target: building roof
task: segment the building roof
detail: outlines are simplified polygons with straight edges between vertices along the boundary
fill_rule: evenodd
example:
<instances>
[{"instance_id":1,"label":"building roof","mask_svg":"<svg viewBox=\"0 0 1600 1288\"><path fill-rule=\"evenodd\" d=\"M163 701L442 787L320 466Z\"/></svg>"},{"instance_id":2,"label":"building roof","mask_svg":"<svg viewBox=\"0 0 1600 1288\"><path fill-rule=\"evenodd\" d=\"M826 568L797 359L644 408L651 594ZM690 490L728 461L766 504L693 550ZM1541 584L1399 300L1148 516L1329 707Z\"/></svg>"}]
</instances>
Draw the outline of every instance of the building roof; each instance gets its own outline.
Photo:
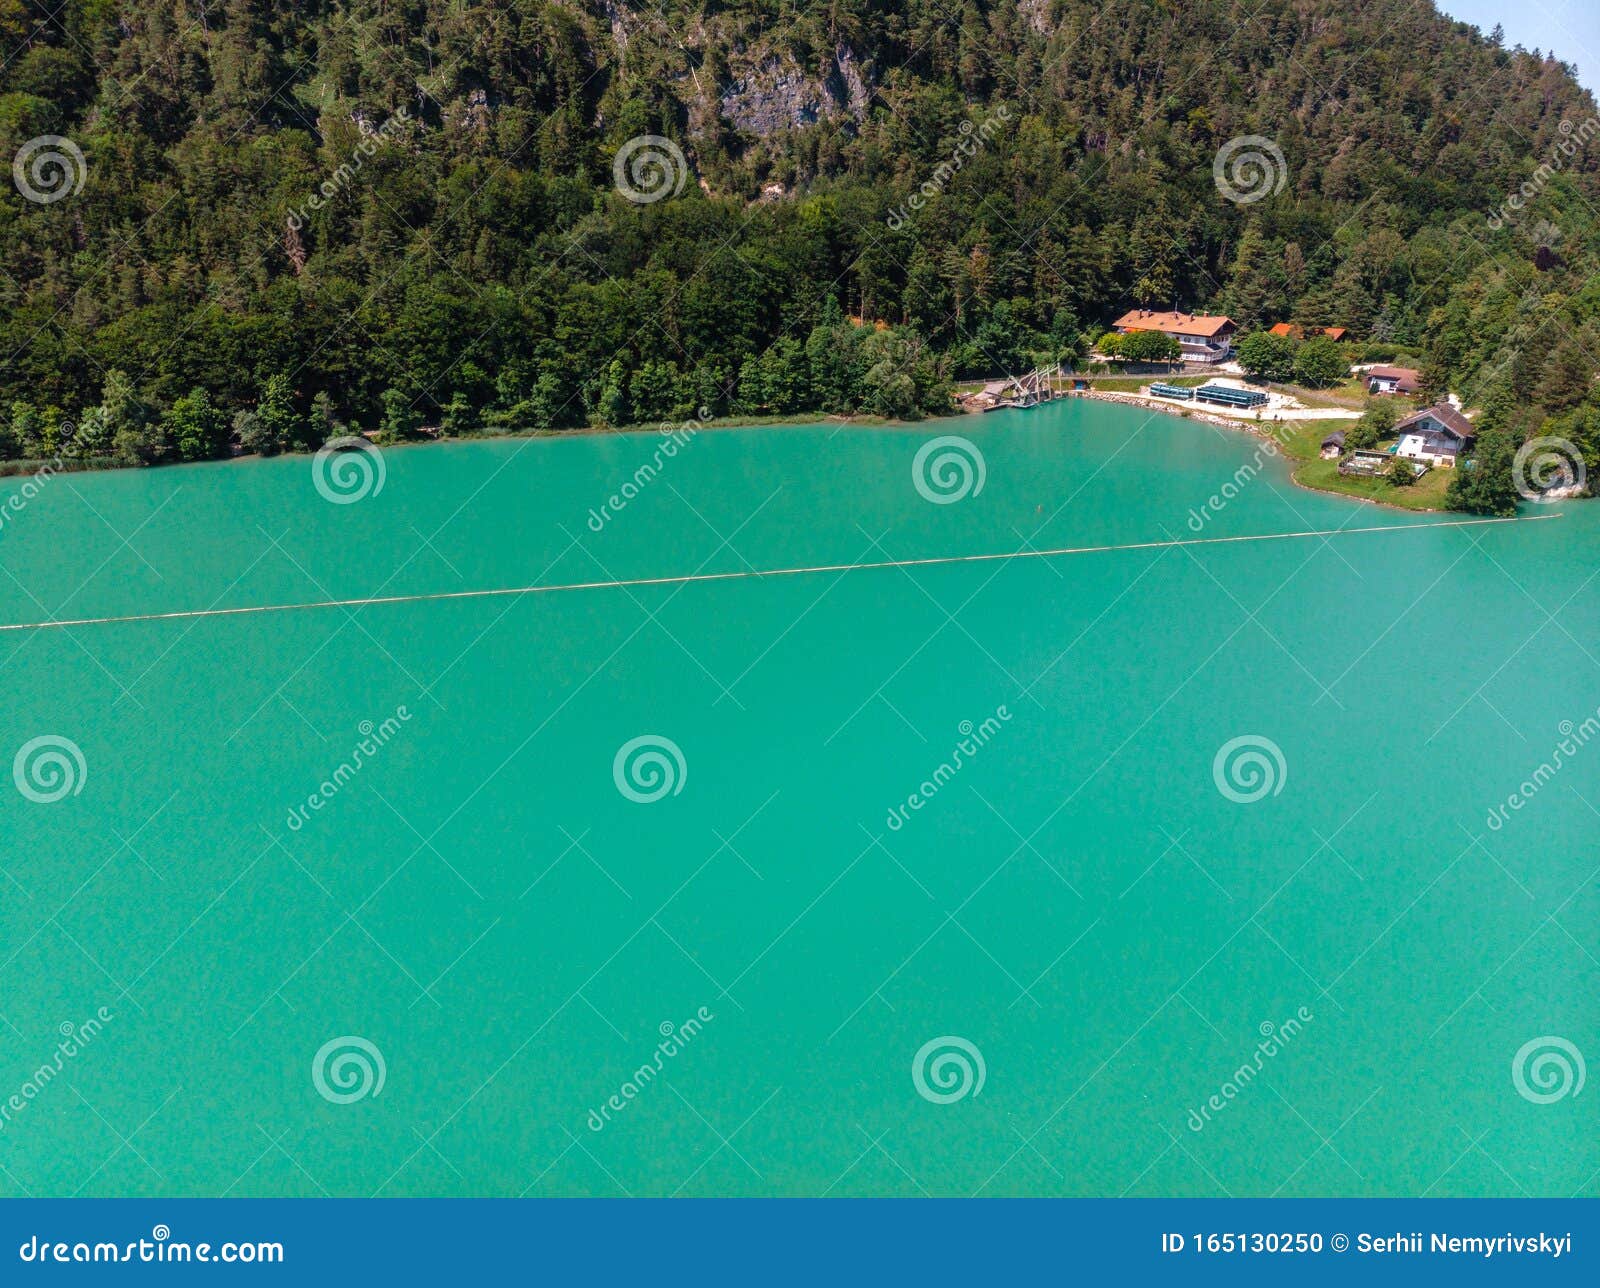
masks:
<instances>
[{"instance_id":1,"label":"building roof","mask_svg":"<svg viewBox=\"0 0 1600 1288\"><path fill-rule=\"evenodd\" d=\"M1198 335L1212 337L1222 330L1234 328L1235 323L1226 316L1193 315L1180 312L1157 312L1135 309L1127 312L1113 324L1117 328L1132 330L1148 330L1176 334Z\"/></svg>"},{"instance_id":2,"label":"building roof","mask_svg":"<svg viewBox=\"0 0 1600 1288\"><path fill-rule=\"evenodd\" d=\"M1343 447L1345 442L1345 435L1344 431L1334 431L1325 437L1321 446L1325 448L1330 446Z\"/></svg>"},{"instance_id":3,"label":"building roof","mask_svg":"<svg viewBox=\"0 0 1600 1288\"><path fill-rule=\"evenodd\" d=\"M1465 416L1448 403L1440 403L1414 413L1398 422L1394 428L1397 434L1426 419L1434 420L1451 436L1463 442L1473 441L1476 434L1475 428Z\"/></svg>"},{"instance_id":4,"label":"building roof","mask_svg":"<svg viewBox=\"0 0 1600 1288\"><path fill-rule=\"evenodd\" d=\"M1297 323L1281 322L1270 327L1269 333L1276 336L1298 338L1308 333L1322 336L1337 341L1342 340L1348 333L1345 327L1318 327L1306 328Z\"/></svg>"},{"instance_id":5,"label":"building roof","mask_svg":"<svg viewBox=\"0 0 1600 1288\"><path fill-rule=\"evenodd\" d=\"M1368 370L1367 375L1369 379L1384 379L1396 381L1399 389L1405 392L1413 391L1420 385L1420 374L1417 370L1383 365L1377 365Z\"/></svg>"}]
</instances>

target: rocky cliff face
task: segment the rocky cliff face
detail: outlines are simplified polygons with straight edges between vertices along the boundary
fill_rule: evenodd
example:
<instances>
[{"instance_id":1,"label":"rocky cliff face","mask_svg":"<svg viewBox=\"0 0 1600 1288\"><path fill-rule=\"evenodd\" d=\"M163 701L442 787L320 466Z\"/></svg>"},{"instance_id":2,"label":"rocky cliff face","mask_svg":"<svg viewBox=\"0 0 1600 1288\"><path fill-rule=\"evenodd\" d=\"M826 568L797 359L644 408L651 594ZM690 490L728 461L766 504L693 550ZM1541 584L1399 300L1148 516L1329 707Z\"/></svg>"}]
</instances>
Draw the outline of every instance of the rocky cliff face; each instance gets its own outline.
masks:
<instances>
[{"instance_id":1,"label":"rocky cliff face","mask_svg":"<svg viewBox=\"0 0 1600 1288\"><path fill-rule=\"evenodd\" d=\"M737 129L764 138L789 129L804 128L824 119L851 118L858 121L865 117L871 93L851 50L841 42L819 73L808 73L790 57L768 54L734 74L718 96L721 115Z\"/></svg>"},{"instance_id":2,"label":"rocky cliff face","mask_svg":"<svg viewBox=\"0 0 1600 1288\"><path fill-rule=\"evenodd\" d=\"M596 64L611 66L618 83L643 78L666 84L684 108L683 126L691 139L730 131L762 141L826 121L854 123L867 118L876 82L861 54L842 38L820 51L803 40L788 40L745 13L731 9L703 10L690 19L667 24L659 12L638 0L557 0L565 10L576 17L592 47Z\"/></svg>"}]
</instances>

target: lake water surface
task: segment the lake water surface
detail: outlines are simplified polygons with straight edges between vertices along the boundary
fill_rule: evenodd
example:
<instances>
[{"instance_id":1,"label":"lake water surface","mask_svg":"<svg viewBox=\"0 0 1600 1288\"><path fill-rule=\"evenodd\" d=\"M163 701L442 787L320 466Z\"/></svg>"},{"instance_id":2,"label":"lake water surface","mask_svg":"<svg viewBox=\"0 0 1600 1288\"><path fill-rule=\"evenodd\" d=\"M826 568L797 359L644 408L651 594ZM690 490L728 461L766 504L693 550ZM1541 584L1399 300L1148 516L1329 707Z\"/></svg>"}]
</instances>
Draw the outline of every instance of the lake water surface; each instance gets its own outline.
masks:
<instances>
[{"instance_id":1,"label":"lake water surface","mask_svg":"<svg viewBox=\"0 0 1600 1288\"><path fill-rule=\"evenodd\" d=\"M620 508L606 502L660 446L649 434L388 450L383 489L349 505L323 499L308 458L52 479L0 526L0 624L1239 535L1374 528L1309 539L1152 547L1034 559L0 632L6 786L0 794L0 1193L124 1195L1021 1194L1600 1195L1600 1093L1575 1090L1582 1059L1600 1057L1600 750L1582 728L1600 706L1600 504L1537 508L1557 521L1410 531L1448 518L1391 512L1302 491L1244 435L1115 406L1079 402L910 428L706 431L692 437ZM913 483L919 448L953 433L983 456L982 490L935 505ZM1244 466L1235 497L1205 505Z\"/></svg>"}]
</instances>

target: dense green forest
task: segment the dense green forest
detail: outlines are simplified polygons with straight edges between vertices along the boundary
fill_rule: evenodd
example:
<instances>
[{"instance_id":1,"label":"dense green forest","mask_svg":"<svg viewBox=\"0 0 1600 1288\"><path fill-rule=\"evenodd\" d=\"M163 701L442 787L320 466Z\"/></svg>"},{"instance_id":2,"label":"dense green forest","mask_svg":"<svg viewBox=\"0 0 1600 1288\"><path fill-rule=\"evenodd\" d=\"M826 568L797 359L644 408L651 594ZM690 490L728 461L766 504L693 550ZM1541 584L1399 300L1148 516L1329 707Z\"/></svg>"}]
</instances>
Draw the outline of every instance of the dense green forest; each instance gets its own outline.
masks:
<instances>
[{"instance_id":1,"label":"dense green forest","mask_svg":"<svg viewBox=\"0 0 1600 1288\"><path fill-rule=\"evenodd\" d=\"M1416 354L1433 389L1458 389L1510 443L1547 433L1572 438L1600 467L1600 227L1600 124L1567 66L1412 5L1353 0L668 0L654 8L601 0L0 0L0 147L16 161L0 209L0 459L73 455L149 462L311 446L350 430L506 431L813 409L910 416L947 407L950 381L1083 351L1084 340L1133 303L1227 312L1247 328L1282 318L1347 327L1368 355ZM1230 200L1212 171L1220 148L1246 134L1269 138L1284 160L1259 200ZM659 135L643 158L624 145Z\"/></svg>"}]
</instances>

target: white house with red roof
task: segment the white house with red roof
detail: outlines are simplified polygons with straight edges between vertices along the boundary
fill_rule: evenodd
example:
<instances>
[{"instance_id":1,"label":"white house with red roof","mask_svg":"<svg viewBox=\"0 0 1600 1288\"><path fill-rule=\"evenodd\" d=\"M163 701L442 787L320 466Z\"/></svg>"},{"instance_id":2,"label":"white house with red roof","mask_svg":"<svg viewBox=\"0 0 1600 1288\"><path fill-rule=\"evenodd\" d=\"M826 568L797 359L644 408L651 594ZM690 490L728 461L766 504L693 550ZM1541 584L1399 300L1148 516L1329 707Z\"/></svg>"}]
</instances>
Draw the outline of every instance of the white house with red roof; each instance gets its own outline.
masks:
<instances>
[{"instance_id":1,"label":"white house with red roof","mask_svg":"<svg viewBox=\"0 0 1600 1288\"><path fill-rule=\"evenodd\" d=\"M1369 394L1398 394L1405 395L1415 393L1420 386L1420 373L1413 369L1382 365L1376 365L1367 369L1365 373Z\"/></svg>"},{"instance_id":2,"label":"white house with red roof","mask_svg":"<svg viewBox=\"0 0 1600 1288\"><path fill-rule=\"evenodd\" d=\"M1464 415L1448 403L1440 403L1408 416L1397 423L1394 430L1398 437L1397 455L1435 465L1454 466L1458 460L1475 442L1475 428Z\"/></svg>"},{"instance_id":3,"label":"white house with red roof","mask_svg":"<svg viewBox=\"0 0 1600 1288\"><path fill-rule=\"evenodd\" d=\"M1157 312L1135 308L1126 313L1113 324L1114 331L1121 334L1143 331L1158 331L1172 336L1178 340L1184 361L1198 363L1218 363L1226 360L1231 351L1231 339L1237 330L1236 323L1224 316L1193 315L1180 312Z\"/></svg>"}]
</instances>

